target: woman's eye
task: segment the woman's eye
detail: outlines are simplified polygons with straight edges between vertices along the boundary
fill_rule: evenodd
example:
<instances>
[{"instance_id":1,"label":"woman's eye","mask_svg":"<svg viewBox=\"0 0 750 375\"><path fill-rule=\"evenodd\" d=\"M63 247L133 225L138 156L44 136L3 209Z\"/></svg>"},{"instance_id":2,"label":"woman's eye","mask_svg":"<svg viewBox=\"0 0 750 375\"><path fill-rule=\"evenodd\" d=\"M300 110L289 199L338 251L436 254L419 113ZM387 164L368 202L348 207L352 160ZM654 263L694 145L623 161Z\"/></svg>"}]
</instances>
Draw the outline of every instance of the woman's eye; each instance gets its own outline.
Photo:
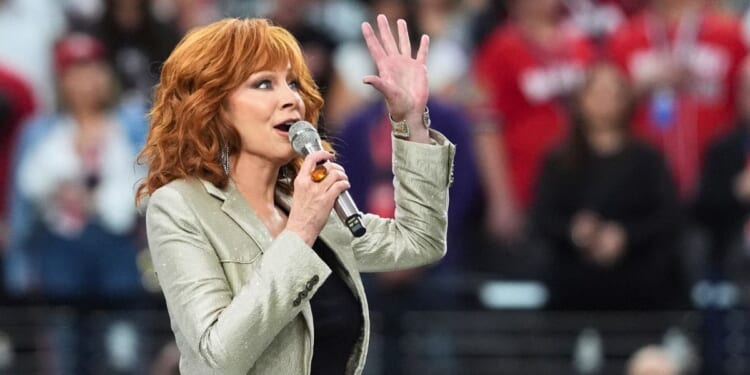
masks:
<instances>
[{"instance_id":1,"label":"woman's eye","mask_svg":"<svg viewBox=\"0 0 750 375\"><path fill-rule=\"evenodd\" d=\"M295 90L299 90L300 86L300 84L298 80L293 80L288 83L288 84L291 89Z\"/></svg>"},{"instance_id":2,"label":"woman's eye","mask_svg":"<svg viewBox=\"0 0 750 375\"><path fill-rule=\"evenodd\" d=\"M256 88L263 89L268 89L272 87L272 84L270 80L262 80L258 82L257 82L255 86Z\"/></svg>"}]
</instances>

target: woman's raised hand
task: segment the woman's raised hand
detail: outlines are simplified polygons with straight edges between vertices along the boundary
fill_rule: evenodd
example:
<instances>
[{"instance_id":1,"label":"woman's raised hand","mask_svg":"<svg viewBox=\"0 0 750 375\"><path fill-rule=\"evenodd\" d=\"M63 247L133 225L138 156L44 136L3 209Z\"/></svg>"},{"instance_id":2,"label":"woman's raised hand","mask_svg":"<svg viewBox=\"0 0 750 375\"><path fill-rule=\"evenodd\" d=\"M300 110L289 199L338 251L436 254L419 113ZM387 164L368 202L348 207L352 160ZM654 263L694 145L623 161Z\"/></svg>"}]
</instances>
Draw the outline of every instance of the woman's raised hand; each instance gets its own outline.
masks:
<instances>
[{"instance_id":1,"label":"woman's raised hand","mask_svg":"<svg viewBox=\"0 0 750 375\"><path fill-rule=\"evenodd\" d=\"M427 132L422 123L422 117L429 94L426 60L429 47L429 39L428 35L422 35L416 57L412 57L412 51L407 24L402 18L397 21L398 35L398 44L395 40L386 17L382 14L377 16L379 39L369 22L362 23L363 35L371 55L377 68L378 74L364 77L363 82L371 85L383 95L389 112L395 121L407 120L413 135L417 132L426 136Z\"/></svg>"}]
</instances>

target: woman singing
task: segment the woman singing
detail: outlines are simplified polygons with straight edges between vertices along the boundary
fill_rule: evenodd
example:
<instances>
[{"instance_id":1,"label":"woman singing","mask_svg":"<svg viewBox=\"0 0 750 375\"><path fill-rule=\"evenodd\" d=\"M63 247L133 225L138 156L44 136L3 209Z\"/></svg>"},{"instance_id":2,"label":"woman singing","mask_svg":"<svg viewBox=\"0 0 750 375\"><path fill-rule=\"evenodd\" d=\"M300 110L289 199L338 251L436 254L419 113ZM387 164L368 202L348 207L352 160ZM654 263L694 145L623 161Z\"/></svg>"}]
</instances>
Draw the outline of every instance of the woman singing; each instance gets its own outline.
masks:
<instances>
[{"instance_id":1,"label":"woman singing","mask_svg":"<svg viewBox=\"0 0 750 375\"><path fill-rule=\"evenodd\" d=\"M384 16L377 18L379 37L367 22L361 28L379 74L362 79L383 94L393 125L393 160L396 208L395 220L368 214L362 219L368 231L361 237L354 237L332 210L338 195L350 187L347 176L330 151L316 151L303 159L294 152L288 137L289 125L302 119L316 125L323 102L295 39L285 30L260 19L226 19L192 31L178 45L164 64L151 113L151 129L140 159L150 170L137 195L145 199L149 247L166 300L180 355L181 374L361 374L369 342L370 321L360 272L391 271L433 263L445 255L447 191L451 181L454 146L439 133L429 129L427 75L425 61L430 40L424 35L413 59L406 22L398 20L397 43ZM322 162L328 174L316 183L310 173Z\"/></svg>"}]
</instances>

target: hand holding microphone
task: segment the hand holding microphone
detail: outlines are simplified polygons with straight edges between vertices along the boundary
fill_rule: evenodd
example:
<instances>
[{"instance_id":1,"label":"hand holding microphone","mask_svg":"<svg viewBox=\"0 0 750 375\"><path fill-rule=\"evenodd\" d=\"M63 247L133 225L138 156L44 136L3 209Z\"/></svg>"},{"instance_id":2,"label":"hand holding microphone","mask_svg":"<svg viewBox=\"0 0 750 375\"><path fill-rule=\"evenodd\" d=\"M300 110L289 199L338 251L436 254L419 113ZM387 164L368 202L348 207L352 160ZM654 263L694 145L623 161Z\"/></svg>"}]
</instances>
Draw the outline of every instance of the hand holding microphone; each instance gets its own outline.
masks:
<instances>
[{"instance_id":1,"label":"hand holding microphone","mask_svg":"<svg viewBox=\"0 0 750 375\"><path fill-rule=\"evenodd\" d=\"M289 129L289 138L295 151L299 154L306 157L295 180L295 204L289 218L292 225L301 225L308 228L305 232L314 232L315 237L326 221L319 222L297 223L297 217L293 217L295 208L303 211L316 210L321 211L322 218L327 219L331 208L330 201L334 199L333 208L341 220L349 229L355 237L360 237L367 231L361 220L362 216L347 190L349 186L348 180L342 166L330 161L333 157L330 153L324 151L317 131L310 123L303 121L298 121ZM312 218L304 220L308 222Z\"/></svg>"}]
</instances>

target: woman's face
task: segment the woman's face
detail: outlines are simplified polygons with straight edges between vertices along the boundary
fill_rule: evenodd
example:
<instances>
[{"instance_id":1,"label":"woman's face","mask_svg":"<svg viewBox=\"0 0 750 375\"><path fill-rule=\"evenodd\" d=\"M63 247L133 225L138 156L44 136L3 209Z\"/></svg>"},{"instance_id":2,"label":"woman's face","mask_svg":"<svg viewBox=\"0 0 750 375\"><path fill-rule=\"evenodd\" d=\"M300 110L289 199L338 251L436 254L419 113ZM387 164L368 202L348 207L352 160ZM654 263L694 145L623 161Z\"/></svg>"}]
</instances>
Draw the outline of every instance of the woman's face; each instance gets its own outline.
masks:
<instances>
[{"instance_id":1,"label":"woman's face","mask_svg":"<svg viewBox=\"0 0 750 375\"><path fill-rule=\"evenodd\" d=\"M512 4L513 6L517 7L517 11L526 16L541 17L546 17L558 15L562 9L562 4L560 0L515 0Z\"/></svg>"},{"instance_id":2,"label":"woman's face","mask_svg":"<svg viewBox=\"0 0 750 375\"><path fill-rule=\"evenodd\" d=\"M84 110L99 110L104 108L110 97L112 85L112 76L108 66L103 62L97 61L75 63L71 66L67 68L60 78L59 83L62 97L67 106L73 111Z\"/></svg>"},{"instance_id":3,"label":"woman's face","mask_svg":"<svg viewBox=\"0 0 750 375\"><path fill-rule=\"evenodd\" d=\"M120 28L131 31L136 30L141 27L144 21L144 15L142 11L143 7L142 0L116 0L112 5L114 8L115 21Z\"/></svg>"},{"instance_id":4,"label":"woman's face","mask_svg":"<svg viewBox=\"0 0 750 375\"><path fill-rule=\"evenodd\" d=\"M272 161L281 165L288 163L295 155L288 138L289 125L305 117L305 107L300 94L298 80L288 68L255 72L228 97L228 109L229 119L240 135L242 152Z\"/></svg>"},{"instance_id":5,"label":"woman's face","mask_svg":"<svg viewBox=\"0 0 750 375\"><path fill-rule=\"evenodd\" d=\"M620 126L619 121L627 105L627 99L622 78L614 68L610 67L596 67L591 73L590 81L583 88L579 98L582 115L590 126Z\"/></svg>"}]
</instances>

